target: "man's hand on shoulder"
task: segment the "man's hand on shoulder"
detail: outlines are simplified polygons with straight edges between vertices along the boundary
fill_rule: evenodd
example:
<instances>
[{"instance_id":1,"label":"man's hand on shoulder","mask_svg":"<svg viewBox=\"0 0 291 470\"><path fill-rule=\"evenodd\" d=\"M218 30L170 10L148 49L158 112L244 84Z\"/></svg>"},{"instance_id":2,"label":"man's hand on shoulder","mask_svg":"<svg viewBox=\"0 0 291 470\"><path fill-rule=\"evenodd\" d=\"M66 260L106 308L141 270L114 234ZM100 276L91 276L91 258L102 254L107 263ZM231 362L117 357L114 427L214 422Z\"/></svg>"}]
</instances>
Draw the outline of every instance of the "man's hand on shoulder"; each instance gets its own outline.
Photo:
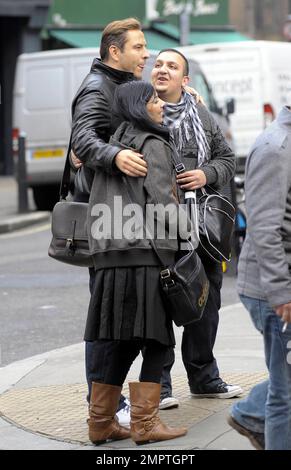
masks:
<instances>
[{"instance_id":1,"label":"man's hand on shoulder","mask_svg":"<svg viewBox=\"0 0 291 470\"><path fill-rule=\"evenodd\" d=\"M291 303L286 303L288 304L283 304L279 306L275 307L275 311L278 316L280 316L283 322L291 323Z\"/></svg>"},{"instance_id":2,"label":"man's hand on shoulder","mask_svg":"<svg viewBox=\"0 0 291 470\"><path fill-rule=\"evenodd\" d=\"M147 164L144 160L142 154L133 151L128 149L119 151L115 158L115 163L119 170L124 173L128 176L137 177L145 177L147 173Z\"/></svg>"},{"instance_id":3,"label":"man's hand on shoulder","mask_svg":"<svg viewBox=\"0 0 291 470\"><path fill-rule=\"evenodd\" d=\"M190 93L193 97L194 95L195 100L197 104L201 104L205 106L206 106L205 102L203 98L198 92L198 91L193 88L189 86L184 86L184 88L185 92Z\"/></svg>"}]
</instances>

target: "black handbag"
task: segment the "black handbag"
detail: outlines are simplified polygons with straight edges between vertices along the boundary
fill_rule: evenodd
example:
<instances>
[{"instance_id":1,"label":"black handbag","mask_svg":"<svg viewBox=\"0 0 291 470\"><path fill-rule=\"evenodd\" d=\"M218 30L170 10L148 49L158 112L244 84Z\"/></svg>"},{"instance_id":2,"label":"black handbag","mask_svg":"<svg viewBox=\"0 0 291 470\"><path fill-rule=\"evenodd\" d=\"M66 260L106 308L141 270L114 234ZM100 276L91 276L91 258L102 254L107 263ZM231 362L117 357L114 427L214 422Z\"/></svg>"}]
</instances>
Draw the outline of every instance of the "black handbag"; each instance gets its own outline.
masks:
<instances>
[{"instance_id":1,"label":"black handbag","mask_svg":"<svg viewBox=\"0 0 291 470\"><path fill-rule=\"evenodd\" d=\"M87 222L87 218L89 203L68 201L66 199L68 195L70 182L70 167L69 156L71 149L71 138L70 140L60 190L60 201L54 207L52 213L52 220L51 224L52 238L48 251L48 255L58 261L72 265L84 267L93 267L93 259L90 253L88 239Z\"/></svg>"},{"instance_id":2,"label":"black handbag","mask_svg":"<svg viewBox=\"0 0 291 470\"><path fill-rule=\"evenodd\" d=\"M192 214L192 204L196 208L198 204L198 212L199 214L198 221L194 219L194 223L199 225L199 242L200 246L207 255L216 262L220 262L223 260L230 261L231 257L231 246L232 236L235 225L235 208L231 203L227 197L207 185L199 190L185 192L185 198L189 213ZM174 143L173 148L172 156L177 174L183 173L186 169L184 165L181 161Z\"/></svg>"},{"instance_id":3,"label":"black handbag","mask_svg":"<svg viewBox=\"0 0 291 470\"><path fill-rule=\"evenodd\" d=\"M161 270L160 276L162 289L167 307L172 319L177 326L183 326L192 323L201 319L208 298L209 290L209 282L205 272L204 268L200 259L193 247L191 247L186 255L181 256L181 258L170 267Z\"/></svg>"},{"instance_id":4,"label":"black handbag","mask_svg":"<svg viewBox=\"0 0 291 470\"><path fill-rule=\"evenodd\" d=\"M172 266L165 266L162 253L158 249L155 243L148 227L146 226L146 233L150 234L149 241L157 257L162 268L160 274L160 279L161 287L167 310L175 324L178 326L184 326L201 319L208 298L209 290L209 282L202 263L191 242L187 242L188 250L178 252L177 260ZM135 196L126 178L122 177L127 189L129 198L133 203Z\"/></svg>"},{"instance_id":5,"label":"black handbag","mask_svg":"<svg viewBox=\"0 0 291 470\"><path fill-rule=\"evenodd\" d=\"M199 208L199 238L202 249L215 261L220 262L223 260L230 261L231 257L231 247L232 237L235 225L235 209L227 197L222 195L209 186L207 186L196 191L197 195L197 201Z\"/></svg>"}]
</instances>

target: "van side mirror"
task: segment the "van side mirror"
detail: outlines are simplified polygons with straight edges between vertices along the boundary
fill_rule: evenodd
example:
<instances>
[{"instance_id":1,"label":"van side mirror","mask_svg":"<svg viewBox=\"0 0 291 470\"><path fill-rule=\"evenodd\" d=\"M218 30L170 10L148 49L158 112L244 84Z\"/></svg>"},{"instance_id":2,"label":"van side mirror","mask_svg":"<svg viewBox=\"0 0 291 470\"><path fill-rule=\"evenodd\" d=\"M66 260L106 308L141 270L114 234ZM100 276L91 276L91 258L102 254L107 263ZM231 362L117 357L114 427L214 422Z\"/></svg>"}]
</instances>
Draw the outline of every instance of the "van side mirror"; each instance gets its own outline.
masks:
<instances>
[{"instance_id":1,"label":"van side mirror","mask_svg":"<svg viewBox=\"0 0 291 470\"><path fill-rule=\"evenodd\" d=\"M235 99L233 98L229 98L231 99L226 100L225 105L227 115L233 114L235 111Z\"/></svg>"}]
</instances>

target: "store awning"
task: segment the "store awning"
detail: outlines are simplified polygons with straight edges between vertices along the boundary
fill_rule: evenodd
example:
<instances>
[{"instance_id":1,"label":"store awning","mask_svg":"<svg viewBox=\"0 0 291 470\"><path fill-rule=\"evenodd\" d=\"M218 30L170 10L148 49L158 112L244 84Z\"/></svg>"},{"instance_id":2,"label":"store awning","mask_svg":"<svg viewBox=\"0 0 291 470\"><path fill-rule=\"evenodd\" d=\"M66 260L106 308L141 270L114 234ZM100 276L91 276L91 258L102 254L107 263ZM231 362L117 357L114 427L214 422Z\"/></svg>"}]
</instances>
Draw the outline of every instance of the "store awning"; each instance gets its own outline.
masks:
<instances>
[{"instance_id":1,"label":"store awning","mask_svg":"<svg viewBox=\"0 0 291 470\"><path fill-rule=\"evenodd\" d=\"M50 36L66 44L71 47L99 47L102 35L102 31L90 30L50 30L48 32ZM148 49L155 50L160 50L164 48L171 48L179 46L179 41L173 38L170 38L161 33L154 31L148 30L144 30Z\"/></svg>"},{"instance_id":2,"label":"store awning","mask_svg":"<svg viewBox=\"0 0 291 470\"><path fill-rule=\"evenodd\" d=\"M50 36L72 47L99 47L102 34L102 31L90 30L48 30L49 36Z\"/></svg>"},{"instance_id":3,"label":"store awning","mask_svg":"<svg viewBox=\"0 0 291 470\"><path fill-rule=\"evenodd\" d=\"M174 48L179 47L179 40L178 40L174 38L170 38L164 35L157 32L148 30L144 30L145 37L147 42L147 48L151 50L157 50L157 51L161 50L165 48Z\"/></svg>"},{"instance_id":4,"label":"store awning","mask_svg":"<svg viewBox=\"0 0 291 470\"><path fill-rule=\"evenodd\" d=\"M237 31L230 29L222 30L199 29L201 30L190 31L189 36L189 45L193 45L210 43L223 42L248 41L251 39ZM154 23L153 27L156 31L160 32L169 37L179 41L180 34L179 29L175 26L171 24L167 23Z\"/></svg>"},{"instance_id":5,"label":"store awning","mask_svg":"<svg viewBox=\"0 0 291 470\"><path fill-rule=\"evenodd\" d=\"M190 36L190 41L192 45L209 43L226 42L248 41L252 39L247 37L236 31L197 31L191 31Z\"/></svg>"},{"instance_id":6,"label":"store awning","mask_svg":"<svg viewBox=\"0 0 291 470\"><path fill-rule=\"evenodd\" d=\"M158 23L154 25L153 29L145 29L144 31L147 42L148 49L155 50L160 50L166 48L172 48L179 47L179 29L175 26L168 23ZM102 34L102 30L49 30L48 35L71 47L99 47ZM221 30L217 31L203 30L191 31L189 35L189 45L204 44L208 43L223 42L246 41L251 39L234 30Z\"/></svg>"}]
</instances>

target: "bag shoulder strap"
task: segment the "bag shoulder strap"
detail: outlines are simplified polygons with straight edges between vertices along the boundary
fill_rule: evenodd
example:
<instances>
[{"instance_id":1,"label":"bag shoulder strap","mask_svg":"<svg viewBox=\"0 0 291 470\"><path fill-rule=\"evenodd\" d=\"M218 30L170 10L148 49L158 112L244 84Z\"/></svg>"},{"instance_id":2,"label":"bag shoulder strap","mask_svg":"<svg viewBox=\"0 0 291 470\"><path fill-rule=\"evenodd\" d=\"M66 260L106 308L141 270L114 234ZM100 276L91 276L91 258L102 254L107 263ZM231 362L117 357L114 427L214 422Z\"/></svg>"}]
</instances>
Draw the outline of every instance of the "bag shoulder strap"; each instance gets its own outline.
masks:
<instances>
[{"instance_id":1,"label":"bag shoulder strap","mask_svg":"<svg viewBox=\"0 0 291 470\"><path fill-rule=\"evenodd\" d=\"M70 155L72 143L72 131L71 133L69 143L67 151L66 159L64 168L60 187L60 191L59 196L60 194L60 200L65 200L68 195L69 191L70 179L70 172L71 168L70 163Z\"/></svg>"},{"instance_id":2,"label":"bag shoulder strap","mask_svg":"<svg viewBox=\"0 0 291 470\"><path fill-rule=\"evenodd\" d=\"M182 162L175 143L173 139L170 139L170 143L172 151L172 158L175 170L177 174L178 174L186 170L185 166ZM206 188L208 188L216 194L222 197L225 197L211 186L209 185L205 185L204 187L200 188L200 192L201 191L203 195L208 195ZM186 194L188 192L185 192L185 196Z\"/></svg>"},{"instance_id":3,"label":"bag shoulder strap","mask_svg":"<svg viewBox=\"0 0 291 470\"><path fill-rule=\"evenodd\" d=\"M170 138L170 146L172 151L171 154L172 159L175 170L177 174L179 174L185 171L186 169L185 165L182 162L178 152L177 149L176 145L173 138Z\"/></svg>"}]
</instances>

